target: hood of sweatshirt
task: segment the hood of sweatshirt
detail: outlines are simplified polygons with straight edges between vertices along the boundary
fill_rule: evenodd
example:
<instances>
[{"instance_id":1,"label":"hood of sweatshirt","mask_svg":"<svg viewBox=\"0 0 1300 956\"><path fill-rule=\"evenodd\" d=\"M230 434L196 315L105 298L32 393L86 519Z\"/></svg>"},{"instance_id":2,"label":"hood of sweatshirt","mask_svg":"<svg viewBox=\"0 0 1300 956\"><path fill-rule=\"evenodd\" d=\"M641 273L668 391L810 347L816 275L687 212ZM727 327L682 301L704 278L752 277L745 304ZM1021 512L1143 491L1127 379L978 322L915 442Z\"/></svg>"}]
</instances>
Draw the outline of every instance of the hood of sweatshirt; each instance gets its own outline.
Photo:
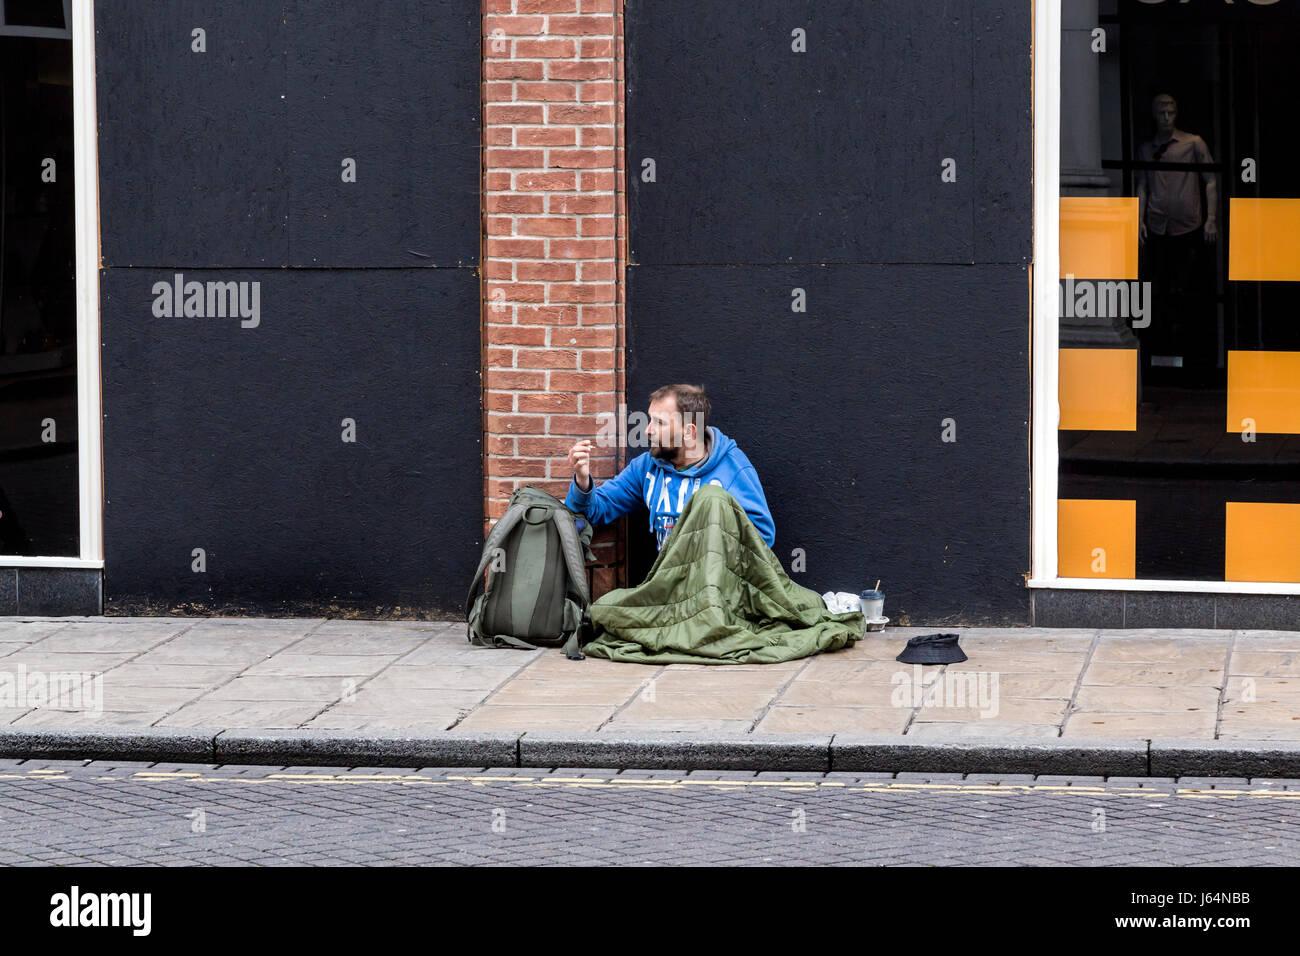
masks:
<instances>
[{"instance_id":1,"label":"hood of sweatshirt","mask_svg":"<svg viewBox=\"0 0 1300 956\"><path fill-rule=\"evenodd\" d=\"M708 426L708 456L690 467L679 470L670 463L645 453L644 457L648 459L643 486L643 499L650 514L650 524L660 550L693 492L703 484L715 484L725 489L740 501L768 538L774 539L774 528L771 524L770 512L753 466L734 440L714 426Z\"/></svg>"},{"instance_id":2,"label":"hood of sweatshirt","mask_svg":"<svg viewBox=\"0 0 1300 956\"><path fill-rule=\"evenodd\" d=\"M651 455L650 460L651 466L675 478L700 478L706 481L710 475L718 469L737 446L737 443L714 426L710 425L707 430L706 445L707 452L705 458L684 469L678 469L669 462Z\"/></svg>"}]
</instances>

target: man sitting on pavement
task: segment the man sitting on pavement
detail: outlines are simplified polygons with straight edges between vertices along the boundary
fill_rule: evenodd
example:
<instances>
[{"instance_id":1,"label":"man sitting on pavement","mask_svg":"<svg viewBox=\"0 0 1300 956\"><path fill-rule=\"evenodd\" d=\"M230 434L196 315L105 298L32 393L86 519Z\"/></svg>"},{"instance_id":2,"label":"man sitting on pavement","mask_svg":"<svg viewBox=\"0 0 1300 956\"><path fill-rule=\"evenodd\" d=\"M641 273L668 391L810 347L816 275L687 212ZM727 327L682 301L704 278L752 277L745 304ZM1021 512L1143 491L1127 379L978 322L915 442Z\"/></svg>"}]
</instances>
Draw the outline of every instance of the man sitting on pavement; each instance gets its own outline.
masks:
<instances>
[{"instance_id":1,"label":"man sitting on pavement","mask_svg":"<svg viewBox=\"0 0 1300 956\"><path fill-rule=\"evenodd\" d=\"M660 551L645 580L638 587L612 590L590 604L593 639L582 648L587 655L621 662L715 664L778 663L844 647L860 638L865 623L860 611L831 612L819 594L790 580L774 550L775 527L757 472L735 442L708 422L709 401L700 387L672 384L651 393L647 436L651 450L638 455L614 478L596 487L590 473L591 440L578 441L569 452L574 477L564 504L597 526L645 505Z\"/></svg>"},{"instance_id":2,"label":"man sitting on pavement","mask_svg":"<svg viewBox=\"0 0 1300 956\"><path fill-rule=\"evenodd\" d=\"M650 514L650 529L655 533L660 551L694 491L704 483L720 486L738 501L770 549L775 544L775 527L757 472L737 443L708 422L711 404L702 387L675 383L651 393L646 436L651 449L638 455L614 478L594 488L590 470L591 438L576 442L569 451L569 464L574 477L564 502L567 507L586 516L593 525L603 525L644 505Z\"/></svg>"}]
</instances>

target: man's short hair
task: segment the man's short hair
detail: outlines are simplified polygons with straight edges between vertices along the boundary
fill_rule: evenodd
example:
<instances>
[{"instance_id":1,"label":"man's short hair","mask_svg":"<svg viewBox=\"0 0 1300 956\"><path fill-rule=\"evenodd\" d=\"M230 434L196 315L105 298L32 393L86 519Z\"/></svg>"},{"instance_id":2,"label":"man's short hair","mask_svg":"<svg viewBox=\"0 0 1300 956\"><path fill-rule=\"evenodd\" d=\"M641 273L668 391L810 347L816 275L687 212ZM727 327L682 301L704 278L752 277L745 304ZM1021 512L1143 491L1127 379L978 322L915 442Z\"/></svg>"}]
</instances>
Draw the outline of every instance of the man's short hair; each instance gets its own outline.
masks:
<instances>
[{"instance_id":1,"label":"man's short hair","mask_svg":"<svg viewBox=\"0 0 1300 956\"><path fill-rule=\"evenodd\" d=\"M707 435L711 405L703 387L686 384L672 384L657 389L649 395L649 402L653 404L666 398L671 395L681 416L682 427L690 423L696 423L698 436L702 438Z\"/></svg>"}]
</instances>

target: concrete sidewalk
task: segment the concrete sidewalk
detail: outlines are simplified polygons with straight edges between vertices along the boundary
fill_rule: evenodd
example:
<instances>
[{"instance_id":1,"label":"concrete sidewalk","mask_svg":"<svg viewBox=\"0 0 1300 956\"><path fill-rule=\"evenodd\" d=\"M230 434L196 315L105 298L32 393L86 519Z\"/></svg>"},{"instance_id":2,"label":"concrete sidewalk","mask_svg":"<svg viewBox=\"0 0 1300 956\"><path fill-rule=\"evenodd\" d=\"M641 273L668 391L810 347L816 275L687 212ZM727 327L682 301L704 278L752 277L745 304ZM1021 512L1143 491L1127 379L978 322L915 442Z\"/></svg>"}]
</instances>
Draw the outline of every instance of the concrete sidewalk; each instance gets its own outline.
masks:
<instances>
[{"instance_id":1,"label":"concrete sidewalk","mask_svg":"<svg viewBox=\"0 0 1300 956\"><path fill-rule=\"evenodd\" d=\"M569 662L558 650L528 651L471 648L463 624L305 619L187 618L0 618L0 740L35 740L43 732L148 729L181 733L316 731L324 739L357 741L452 732L457 738L534 738L699 740L865 738L884 743L967 742L967 749L1021 742L1072 746L1081 750L1159 741L1204 742L1206 753L1266 749L1300 753L1300 632L1154 630L1126 631L964 628L890 628L841 651L784 664L723 666L618 664L592 658ZM913 668L893 660L909 637L939 630L958 632L969 661L946 667ZM61 673L92 680L83 697L48 706L32 688L34 678ZM102 676L102 713L94 715L93 680Z\"/></svg>"}]
</instances>

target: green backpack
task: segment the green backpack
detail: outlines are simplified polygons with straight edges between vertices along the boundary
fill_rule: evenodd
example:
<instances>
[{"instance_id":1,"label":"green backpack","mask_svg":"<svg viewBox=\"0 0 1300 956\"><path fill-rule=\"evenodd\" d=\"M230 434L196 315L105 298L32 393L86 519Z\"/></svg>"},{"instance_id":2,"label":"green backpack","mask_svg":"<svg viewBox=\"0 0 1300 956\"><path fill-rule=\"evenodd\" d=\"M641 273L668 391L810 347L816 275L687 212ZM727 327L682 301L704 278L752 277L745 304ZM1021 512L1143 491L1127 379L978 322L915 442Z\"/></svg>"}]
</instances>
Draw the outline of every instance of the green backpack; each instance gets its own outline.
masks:
<instances>
[{"instance_id":1,"label":"green backpack","mask_svg":"<svg viewBox=\"0 0 1300 956\"><path fill-rule=\"evenodd\" d=\"M562 646L568 659L584 660L580 647L590 625L589 611L590 601L584 560L596 560L590 548L593 530L585 516L575 513L550 494L532 487L521 487L511 495L507 512L490 530L466 601L469 642L477 646L537 649L537 645ZM486 571L487 581L482 594L474 595Z\"/></svg>"}]
</instances>

